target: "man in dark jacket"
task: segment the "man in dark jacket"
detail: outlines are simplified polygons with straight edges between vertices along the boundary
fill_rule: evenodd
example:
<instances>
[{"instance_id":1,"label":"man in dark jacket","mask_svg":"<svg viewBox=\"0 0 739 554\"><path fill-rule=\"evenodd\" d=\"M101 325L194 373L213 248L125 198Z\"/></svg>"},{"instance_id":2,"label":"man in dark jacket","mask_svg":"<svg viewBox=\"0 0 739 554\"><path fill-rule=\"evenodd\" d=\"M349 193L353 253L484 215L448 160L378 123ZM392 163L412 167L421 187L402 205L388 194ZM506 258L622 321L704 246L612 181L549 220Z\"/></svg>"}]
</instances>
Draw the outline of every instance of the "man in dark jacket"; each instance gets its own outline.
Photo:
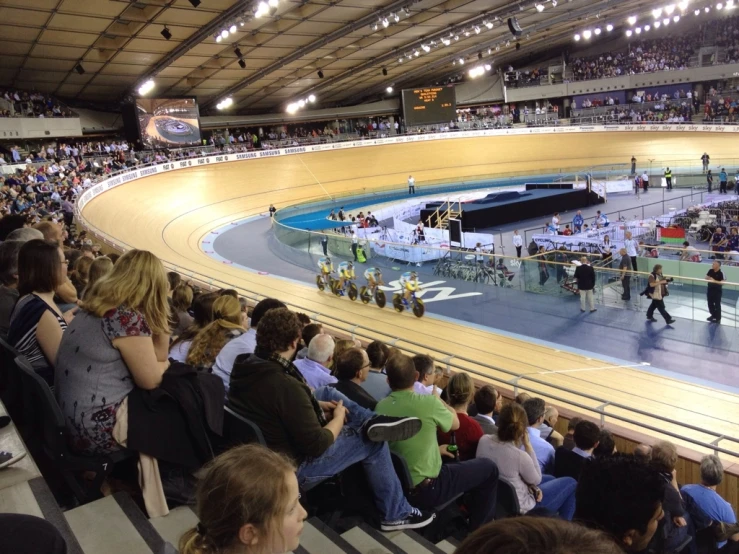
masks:
<instances>
[{"instance_id":1,"label":"man in dark jacket","mask_svg":"<svg viewBox=\"0 0 739 554\"><path fill-rule=\"evenodd\" d=\"M595 273L586 256L581 257L581 265L576 268L574 275L577 282L580 296L581 312L586 312L586 300L589 306L590 312L595 312L594 296L593 292L595 287Z\"/></svg>"},{"instance_id":2,"label":"man in dark jacket","mask_svg":"<svg viewBox=\"0 0 739 554\"><path fill-rule=\"evenodd\" d=\"M589 421L579 421L574 429L574 437L575 447L571 450L561 445L555 452L554 476L558 478L561 477L571 477L575 479L579 479L581 468L586 459L592 457L593 450L598 446L600 433L600 429L596 424Z\"/></svg>"},{"instance_id":3,"label":"man in dark jacket","mask_svg":"<svg viewBox=\"0 0 739 554\"><path fill-rule=\"evenodd\" d=\"M322 387L312 392L292 361L300 341L302 326L296 315L287 308L269 310L261 319L257 329L255 354L237 356L230 379L228 403L233 409L259 426L269 447L292 457L298 466L297 474L300 485L304 487L324 480L358 462L362 462L379 511L382 517L381 530L386 531L424 527L433 520L433 515L423 513L408 504L394 470L386 440L406 440L420 431L421 423L417 418L390 418L376 415L348 399L334 388Z\"/></svg>"}]
</instances>

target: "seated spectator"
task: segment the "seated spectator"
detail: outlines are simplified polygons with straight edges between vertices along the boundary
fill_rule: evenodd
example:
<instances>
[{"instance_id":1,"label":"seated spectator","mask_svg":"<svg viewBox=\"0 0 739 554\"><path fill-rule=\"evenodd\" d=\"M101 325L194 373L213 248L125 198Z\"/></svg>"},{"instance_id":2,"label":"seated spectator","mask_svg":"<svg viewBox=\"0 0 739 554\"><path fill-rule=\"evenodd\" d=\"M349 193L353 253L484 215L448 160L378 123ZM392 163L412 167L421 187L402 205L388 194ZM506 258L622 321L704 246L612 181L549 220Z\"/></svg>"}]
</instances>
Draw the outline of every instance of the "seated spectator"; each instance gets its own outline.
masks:
<instances>
[{"instance_id":1,"label":"seated spectator","mask_svg":"<svg viewBox=\"0 0 739 554\"><path fill-rule=\"evenodd\" d=\"M302 326L295 314L286 308L277 308L264 314L257 328L257 345L254 354L247 357L239 357L233 368L227 401L232 408L258 425L270 449L285 453L296 461L298 481L301 486L317 483L361 461L382 520L381 529L385 531L423 527L433 521L433 515L423 514L407 502L394 470L386 440L406 440L419 432L420 422L415 418L375 418L373 413L352 402L331 387L322 387L312 393L300 372L290 361L295 355L301 336ZM326 335L318 335L312 342Z\"/></svg>"},{"instance_id":2,"label":"seated spectator","mask_svg":"<svg viewBox=\"0 0 739 554\"><path fill-rule=\"evenodd\" d=\"M654 469L629 457L623 456L594 458L583 466L576 492L576 502L575 519L590 528L606 532L628 553L640 553L645 550L654 536L664 515L662 506L665 484Z\"/></svg>"},{"instance_id":3,"label":"seated spectator","mask_svg":"<svg viewBox=\"0 0 739 554\"><path fill-rule=\"evenodd\" d=\"M525 392L522 392L517 395L514 400L517 404L522 405L528 400L532 398L531 395Z\"/></svg>"},{"instance_id":4,"label":"seated spectator","mask_svg":"<svg viewBox=\"0 0 739 554\"><path fill-rule=\"evenodd\" d=\"M417 394L439 394L442 392L435 385L436 377L435 370L435 366L433 358L427 355L417 355L412 358L418 375L414 390Z\"/></svg>"},{"instance_id":5,"label":"seated spectator","mask_svg":"<svg viewBox=\"0 0 739 554\"><path fill-rule=\"evenodd\" d=\"M352 348L361 348L361 343L357 340L341 339L336 339L334 349L331 359L325 366L332 370L334 365L333 361L337 359L344 352Z\"/></svg>"},{"instance_id":6,"label":"seated spectator","mask_svg":"<svg viewBox=\"0 0 739 554\"><path fill-rule=\"evenodd\" d=\"M226 387L228 393L230 377L236 358L242 354L250 354L255 352L257 327L263 316L271 309L282 308L287 307L281 301L271 298L266 298L257 303L252 312L249 329L239 337L227 343L217 356L213 371L221 377ZM196 309L194 312L196 323L198 319L198 313Z\"/></svg>"},{"instance_id":7,"label":"seated spectator","mask_svg":"<svg viewBox=\"0 0 739 554\"><path fill-rule=\"evenodd\" d=\"M685 485L681 489L681 495L689 497L696 506L709 518L714 522L718 522L726 524L736 524L737 520L731 504L722 498L716 490L723 480L724 474L723 466L719 458L715 455L708 455L702 458L700 468L700 484ZM725 545L723 541L716 544L719 548Z\"/></svg>"},{"instance_id":8,"label":"seated spectator","mask_svg":"<svg viewBox=\"0 0 739 554\"><path fill-rule=\"evenodd\" d=\"M6 240L0 244L0 335L6 338L10 325L10 320L12 312L19 298L18 287L18 259L19 251L25 242L13 240Z\"/></svg>"},{"instance_id":9,"label":"seated spectator","mask_svg":"<svg viewBox=\"0 0 739 554\"><path fill-rule=\"evenodd\" d=\"M366 380L370 365L368 357L365 351L360 348L353 348L341 354L335 365L335 376L339 382L330 385L343 394L352 401L369 410L375 410L377 402L368 392L360 386Z\"/></svg>"},{"instance_id":10,"label":"seated spectator","mask_svg":"<svg viewBox=\"0 0 739 554\"><path fill-rule=\"evenodd\" d=\"M499 413L502 402L501 397L497 390L490 385L485 385L477 390L474 395L474 402L477 413L473 418L481 427L484 434L497 434L497 428L494 416L495 412Z\"/></svg>"},{"instance_id":11,"label":"seated spectator","mask_svg":"<svg viewBox=\"0 0 739 554\"><path fill-rule=\"evenodd\" d=\"M561 434L556 431L555 427L559 417L558 410L552 406L546 406L543 421L539 428L541 438L542 438L551 444L556 448L562 445L564 439Z\"/></svg>"},{"instance_id":12,"label":"seated spectator","mask_svg":"<svg viewBox=\"0 0 739 554\"><path fill-rule=\"evenodd\" d=\"M93 260L91 258L83 256L78 258L74 265L73 270L70 276L70 280L74 286L77 293L78 298L82 296L82 293L87 285L89 274L89 270Z\"/></svg>"},{"instance_id":13,"label":"seated spectator","mask_svg":"<svg viewBox=\"0 0 739 554\"><path fill-rule=\"evenodd\" d=\"M192 341L198 333L213 321L213 304L218 297L217 293L204 293L197 296L193 302L193 323L171 344L169 352L169 357L175 361L185 363ZM218 370L214 366L214 373L218 374Z\"/></svg>"},{"instance_id":14,"label":"seated spectator","mask_svg":"<svg viewBox=\"0 0 739 554\"><path fill-rule=\"evenodd\" d=\"M370 364L369 372L366 379L361 385L371 396L377 400L381 400L390 394L391 390L387 382L387 375L383 373L384 368L389 355L390 350L385 344L380 341L373 341L368 346L366 350Z\"/></svg>"},{"instance_id":15,"label":"seated spectator","mask_svg":"<svg viewBox=\"0 0 739 554\"><path fill-rule=\"evenodd\" d=\"M193 339L185 362L192 367L210 372L221 349L230 341L242 335L246 331L242 326L241 309L239 301L231 296L221 296L214 301L213 308L213 321L198 333Z\"/></svg>"},{"instance_id":16,"label":"seated spectator","mask_svg":"<svg viewBox=\"0 0 739 554\"><path fill-rule=\"evenodd\" d=\"M623 554L623 550L609 537L602 532L587 529L579 525L554 518L518 517L494 522L482 527L466 538L456 550L454 554Z\"/></svg>"},{"instance_id":17,"label":"seated spectator","mask_svg":"<svg viewBox=\"0 0 739 554\"><path fill-rule=\"evenodd\" d=\"M136 387L150 391L160 384L163 374L168 367L167 352L169 333L166 273L160 261L150 251L130 250L121 257L110 273L95 284L71 324L60 345L56 376L56 396L67 421L73 448L77 452L96 454L110 453L121 448L112 435L118 409L131 391Z\"/></svg>"},{"instance_id":18,"label":"seated spectator","mask_svg":"<svg viewBox=\"0 0 739 554\"><path fill-rule=\"evenodd\" d=\"M65 270L64 278L54 291L60 302L60 307L64 310L70 309L76 304L78 299L76 289L68 277ZM54 222L43 221L33 226L44 235L45 240L53 242L59 246L63 245L65 232L63 227Z\"/></svg>"},{"instance_id":19,"label":"seated spectator","mask_svg":"<svg viewBox=\"0 0 739 554\"><path fill-rule=\"evenodd\" d=\"M644 444L640 444L633 450L633 455L634 459L643 463L649 463L651 459L652 451L652 446Z\"/></svg>"},{"instance_id":20,"label":"seated spectator","mask_svg":"<svg viewBox=\"0 0 739 554\"><path fill-rule=\"evenodd\" d=\"M577 416L573 416L568 423L568 428L567 433L563 439L563 446L569 450L571 450L575 447L574 438L574 430L576 426L582 419Z\"/></svg>"},{"instance_id":21,"label":"seated spectator","mask_svg":"<svg viewBox=\"0 0 739 554\"><path fill-rule=\"evenodd\" d=\"M523 407L526 412L529 421L528 432L529 440L538 460L542 474L553 474L555 448L549 443L541 438L539 429L538 428L543 422L545 410L545 402L540 398L530 398L523 403Z\"/></svg>"},{"instance_id":22,"label":"seated spectator","mask_svg":"<svg viewBox=\"0 0 739 554\"><path fill-rule=\"evenodd\" d=\"M307 357L308 353L308 346L314 337L324 333L323 326L319 323L310 323L304 327L301 335L302 341L302 348L298 352L296 359L302 359Z\"/></svg>"},{"instance_id":23,"label":"seated spectator","mask_svg":"<svg viewBox=\"0 0 739 554\"><path fill-rule=\"evenodd\" d=\"M3 538L4 550L14 554L67 554L68 550L64 538L54 524L40 517L22 514L10 513L1 513L0 518L0 534Z\"/></svg>"},{"instance_id":24,"label":"seated spectator","mask_svg":"<svg viewBox=\"0 0 739 554\"><path fill-rule=\"evenodd\" d=\"M55 243L45 240L36 239L27 242L20 248L18 256L18 287L19 299L11 315L8 337L8 342L27 358L36 372L53 388L54 382L54 369L57 364L57 355L63 334L67 327L64 315L54 301L54 291L66 278L67 267L61 248Z\"/></svg>"},{"instance_id":25,"label":"seated spectator","mask_svg":"<svg viewBox=\"0 0 739 554\"><path fill-rule=\"evenodd\" d=\"M593 452L593 456L600 457L612 456L617 454L617 450L614 438L611 432L606 429L601 429L598 440L598 445Z\"/></svg>"},{"instance_id":26,"label":"seated spectator","mask_svg":"<svg viewBox=\"0 0 739 554\"><path fill-rule=\"evenodd\" d=\"M337 383L337 378L331 374L331 372L328 367L332 365L335 346L333 338L329 335L321 334L313 337L309 346L307 358L294 361L295 366L300 372L310 388L315 389L332 384Z\"/></svg>"},{"instance_id":27,"label":"seated spectator","mask_svg":"<svg viewBox=\"0 0 739 554\"><path fill-rule=\"evenodd\" d=\"M253 545L268 545L269 552L285 552L298 550L303 523L307 515L300 502L300 494L294 464L284 456L258 445L242 445L225 452L213 460L204 470L196 491L197 513L200 522L181 537L179 547L180 554L200 554L237 551L250 552Z\"/></svg>"},{"instance_id":28,"label":"seated spectator","mask_svg":"<svg viewBox=\"0 0 739 554\"><path fill-rule=\"evenodd\" d=\"M409 493L409 499L414 506L430 509L449 501L461 493L469 492L467 506L470 516L470 529L474 530L493 519L496 505L498 480L498 469L492 461L487 459L474 459L462 462L442 464L442 455L451 459L454 455L447 450L448 444L437 445L436 438L437 431L447 432L458 430L460 425L457 413L436 395L418 395L413 391L416 380L416 369L411 358L402 354L395 354L388 360L386 368L389 384L393 392L378 403L376 411L381 414L400 417L418 417L422 423L421 431L415 436L405 440L390 442L391 449L405 458L411 475L413 488Z\"/></svg>"},{"instance_id":29,"label":"seated spectator","mask_svg":"<svg viewBox=\"0 0 739 554\"><path fill-rule=\"evenodd\" d=\"M451 432L437 431L437 439L440 445L449 444L453 433L458 447L459 459L463 461L474 459L478 442L483 435L483 431L479 423L466 414L475 393L474 385L469 375L463 371L452 376L446 388L447 401L456 414L459 422L459 428Z\"/></svg>"},{"instance_id":30,"label":"seated spectator","mask_svg":"<svg viewBox=\"0 0 739 554\"><path fill-rule=\"evenodd\" d=\"M586 459L592 457L594 449L598 446L598 440L600 436L600 430L597 425L589 421L580 421L576 426L574 432L574 441L576 446L571 450L567 449L564 445L557 448L555 454L554 473L555 477L571 477L578 480L582 466Z\"/></svg>"},{"instance_id":31,"label":"seated spectator","mask_svg":"<svg viewBox=\"0 0 739 554\"><path fill-rule=\"evenodd\" d=\"M562 519L572 520L575 509L575 491L577 483L572 477L564 477L543 482L540 466L529 437L527 412L519 405L512 403L503 408L499 417L497 435L485 435L480 441L477 451L477 458L487 458L493 460L499 468L500 476L512 485L516 491L521 512L525 514L536 507L541 507L558 513Z\"/></svg>"},{"instance_id":32,"label":"seated spectator","mask_svg":"<svg viewBox=\"0 0 739 554\"><path fill-rule=\"evenodd\" d=\"M178 324L173 332L173 336L178 337L188 328L193 324L194 318L188 312L192 304L194 295L192 287L186 284L179 284L172 294L172 304L177 315L178 319Z\"/></svg>"},{"instance_id":33,"label":"seated spectator","mask_svg":"<svg viewBox=\"0 0 739 554\"><path fill-rule=\"evenodd\" d=\"M106 256L100 256L93 261L89 269L88 274L87 285L81 296L83 300L86 298L87 294L94 284L112 270L113 266L112 260Z\"/></svg>"}]
</instances>

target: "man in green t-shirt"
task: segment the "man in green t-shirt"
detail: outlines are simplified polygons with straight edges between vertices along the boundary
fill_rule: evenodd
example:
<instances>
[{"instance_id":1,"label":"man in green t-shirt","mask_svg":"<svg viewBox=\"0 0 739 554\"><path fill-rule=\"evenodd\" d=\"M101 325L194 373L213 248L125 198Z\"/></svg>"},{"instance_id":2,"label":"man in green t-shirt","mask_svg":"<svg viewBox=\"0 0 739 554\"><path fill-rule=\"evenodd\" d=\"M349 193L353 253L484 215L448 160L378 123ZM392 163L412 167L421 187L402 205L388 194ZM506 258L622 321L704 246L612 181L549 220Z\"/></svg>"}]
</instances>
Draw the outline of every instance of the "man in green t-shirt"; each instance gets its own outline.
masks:
<instances>
[{"instance_id":1,"label":"man in green t-shirt","mask_svg":"<svg viewBox=\"0 0 739 554\"><path fill-rule=\"evenodd\" d=\"M422 422L421 431L410 439L389 443L391 450L403 456L408 464L414 488L407 494L410 504L421 509L432 509L449 501L463 493L470 492L468 506L470 517L470 529L474 530L492 520L495 514L498 479L498 469L493 461L485 458L442 464L442 456L454 458L447 450L447 445L437 445L437 429L447 432L459 429L459 421L455 412L435 395L420 395L413 392L413 386L418 376L412 358L398 353L387 362L386 371L392 393L377 404L376 413L389 416L418 417Z\"/></svg>"}]
</instances>

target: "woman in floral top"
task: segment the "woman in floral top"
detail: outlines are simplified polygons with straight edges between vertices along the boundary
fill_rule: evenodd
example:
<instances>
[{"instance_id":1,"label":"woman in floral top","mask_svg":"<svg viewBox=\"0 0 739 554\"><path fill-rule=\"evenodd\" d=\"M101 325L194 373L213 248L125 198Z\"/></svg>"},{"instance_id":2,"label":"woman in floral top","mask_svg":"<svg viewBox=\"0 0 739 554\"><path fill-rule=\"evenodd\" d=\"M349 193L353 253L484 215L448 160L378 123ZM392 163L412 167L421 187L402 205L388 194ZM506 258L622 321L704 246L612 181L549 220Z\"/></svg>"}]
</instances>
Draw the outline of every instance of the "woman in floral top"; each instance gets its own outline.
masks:
<instances>
[{"instance_id":1,"label":"woman in floral top","mask_svg":"<svg viewBox=\"0 0 739 554\"><path fill-rule=\"evenodd\" d=\"M134 387L150 390L158 386L169 363L167 358L169 334L167 291L168 287L165 271L160 261L151 252L132 250L122 256L107 275L94 284L85 299L80 310L66 332L59 349L56 373L56 394L73 439L73 449L78 452L99 454L111 452L120 448L112 436L118 408Z\"/></svg>"}]
</instances>

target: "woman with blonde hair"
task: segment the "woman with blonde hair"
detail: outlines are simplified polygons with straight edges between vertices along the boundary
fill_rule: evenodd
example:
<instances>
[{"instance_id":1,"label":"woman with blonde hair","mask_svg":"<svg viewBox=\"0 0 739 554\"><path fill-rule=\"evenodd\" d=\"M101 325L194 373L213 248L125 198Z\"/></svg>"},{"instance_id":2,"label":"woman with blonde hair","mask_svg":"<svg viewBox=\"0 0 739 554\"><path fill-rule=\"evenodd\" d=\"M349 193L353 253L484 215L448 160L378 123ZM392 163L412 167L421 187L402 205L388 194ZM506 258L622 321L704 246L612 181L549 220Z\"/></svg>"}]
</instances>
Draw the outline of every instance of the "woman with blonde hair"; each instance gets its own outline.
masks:
<instances>
[{"instance_id":1,"label":"woman with blonde hair","mask_svg":"<svg viewBox=\"0 0 739 554\"><path fill-rule=\"evenodd\" d=\"M124 254L110 272L92 286L70 326L71 332L66 332L59 348L56 378L56 392L58 401L67 421L75 451L97 454L109 453L120 448L112 435L118 408L135 386L147 390L157 388L169 364L168 359L169 330L166 274L161 261L148 251L132 250Z\"/></svg>"},{"instance_id":2,"label":"woman with blonde hair","mask_svg":"<svg viewBox=\"0 0 739 554\"><path fill-rule=\"evenodd\" d=\"M178 336L191 326L194 320L192 316L188 312L192 304L194 295L192 287L186 284L179 284L172 293L172 306L177 315L179 322L173 333L174 336Z\"/></svg>"},{"instance_id":3,"label":"woman with blonde hair","mask_svg":"<svg viewBox=\"0 0 739 554\"><path fill-rule=\"evenodd\" d=\"M106 256L101 256L92 261L88 273L87 284L81 297L84 301L93 285L112 270L113 266L112 260Z\"/></svg>"},{"instance_id":4,"label":"woman with blonde hair","mask_svg":"<svg viewBox=\"0 0 739 554\"><path fill-rule=\"evenodd\" d=\"M93 261L92 259L85 256L82 256L76 260L72 272L70 276L70 280L76 289L78 297L81 297L84 290L88 285L89 271Z\"/></svg>"},{"instance_id":5,"label":"woman with blonde hair","mask_svg":"<svg viewBox=\"0 0 739 554\"><path fill-rule=\"evenodd\" d=\"M479 440L483 435L482 427L477 421L467 415L467 408L474 398L475 390L473 381L467 373L461 372L453 375L447 384L446 393L448 404L456 413L460 424L459 429L453 431L458 449L460 461L470 460L475 458ZM437 430L437 438L440 445L449 445L452 432L444 433Z\"/></svg>"},{"instance_id":6,"label":"woman with blonde hair","mask_svg":"<svg viewBox=\"0 0 739 554\"><path fill-rule=\"evenodd\" d=\"M307 513L300 503L300 496L294 465L284 456L259 445L251 444L236 447L220 455L207 466L198 484L196 495L197 511L200 522L181 537L179 547L180 554L279 554L297 550Z\"/></svg>"},{"instance_id":7,"label":"woman with blonde hair","mask_svg":"<svg viewBox=\"0 0 739 554\"><path fill-rule=\"evenodd\" d=\"M229 295L219 296L213 305L213 321L198 333L193 340L188 352L186 363L199 369L211 370L216 358L227 342L241 335L246 331L242 326L241 306L237 298Z\"/></svg>"},{"instance_id":8,"label":"woman with blonde hair","mask_svg":"<svg viewBox=\"0 0 739 554\"><path fill-rule=\"evenodd\" d=\"M542 475L539 463L529 439L527 428L529 424L527 414L523 407L515 403L509 403L501 410L498 420L498 435L485 435L480 439L476 454L478 458L487 458L493 460L499 468L500 478L504 479L514 487L518 498L521 514L525 514L535 508L541 507L558 513L561 518L571 522L575 509L575 493L578 481L570 477L563 477L542 482Z\"/></svg>"}]
</instances>

